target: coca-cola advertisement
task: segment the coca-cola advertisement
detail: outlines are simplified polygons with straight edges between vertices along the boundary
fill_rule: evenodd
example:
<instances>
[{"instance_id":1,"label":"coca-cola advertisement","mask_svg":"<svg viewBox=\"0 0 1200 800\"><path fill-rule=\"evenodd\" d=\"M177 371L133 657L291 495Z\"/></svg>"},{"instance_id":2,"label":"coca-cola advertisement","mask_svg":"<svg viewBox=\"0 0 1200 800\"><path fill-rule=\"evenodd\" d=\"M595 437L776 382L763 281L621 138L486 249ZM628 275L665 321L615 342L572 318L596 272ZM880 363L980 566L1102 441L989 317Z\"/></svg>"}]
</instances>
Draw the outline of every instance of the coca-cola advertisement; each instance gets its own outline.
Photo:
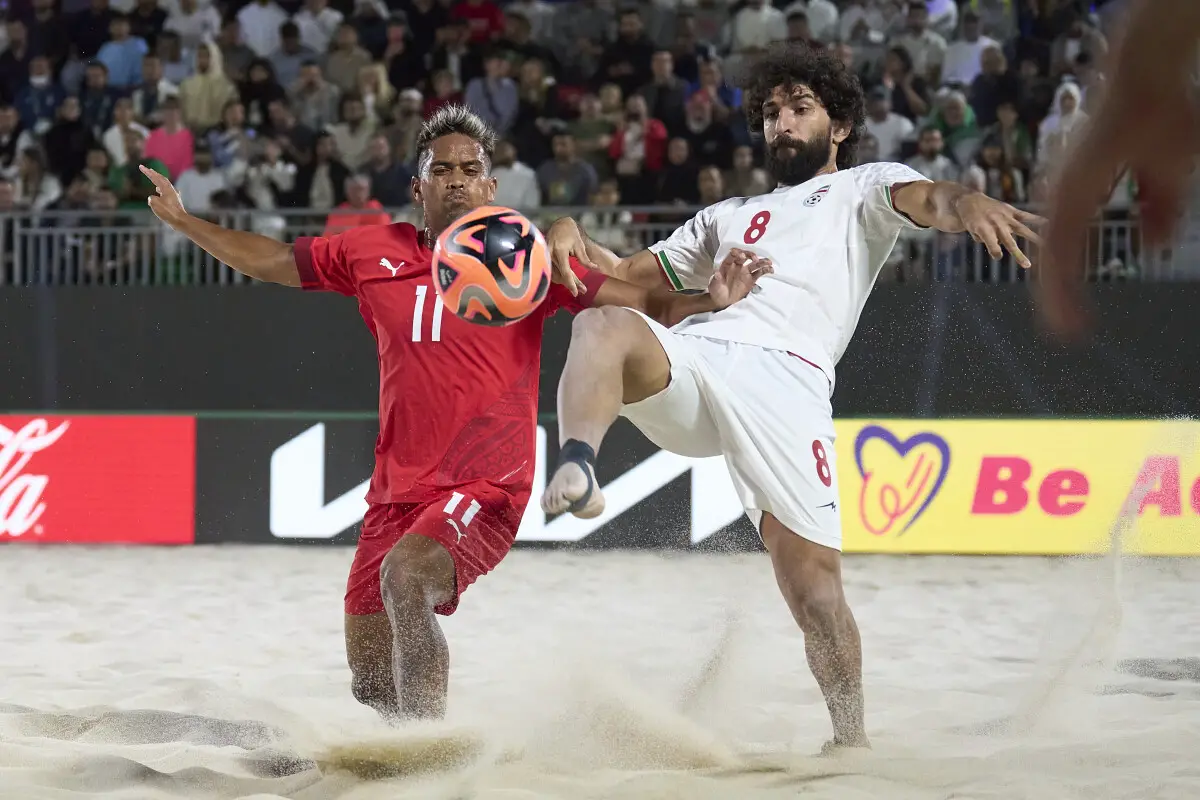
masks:
<instances>
[{"instance_id":1,"label":"coca-cola advertisement","mask_svg":"<svg viewBox=\"0 0 1200 800\"><path fill-rule=\"evenodd\" d=\"M195 499L195 420L189 417L0 415L0 542L45 542L158 544L191 544L194 539Z\"/></svg>"}]
</instances>

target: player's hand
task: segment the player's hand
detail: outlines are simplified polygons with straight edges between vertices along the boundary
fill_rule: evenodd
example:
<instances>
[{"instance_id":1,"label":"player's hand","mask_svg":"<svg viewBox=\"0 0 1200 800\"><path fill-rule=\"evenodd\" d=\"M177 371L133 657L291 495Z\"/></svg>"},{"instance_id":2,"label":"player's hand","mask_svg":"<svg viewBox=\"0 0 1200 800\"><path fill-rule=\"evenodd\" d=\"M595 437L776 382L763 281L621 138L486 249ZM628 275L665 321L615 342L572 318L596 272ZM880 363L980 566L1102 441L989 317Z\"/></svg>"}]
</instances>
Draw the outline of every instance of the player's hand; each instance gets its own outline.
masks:
<instances>
[{"instance_id":1,"label":"player's hand","mask_svg":"<svg viewBox=\"0 0 1200 800\"><path fill-rule=\"evenodd\" d=\"M1006 250L1012 255L1020 266L1026 269L1031 268L1032 262L1017 243L1017 239L1024 239L1035 245L1042 243L1036 229L1045 224L1045 220L1037 215L1021 210L977 192L961 196L957 204L957 210L966 232L977 242L983 245L993 259L1000 259Z\"/></svg>"},{"instance_id":2,"label":"player's hand","mask_svg":"<svg viewBox=\"0 0 1200 800\"><path fill-rule=\"evenodd\" d=\"M570 266L572 256L589 269L595 270L599 268L588 258L583 234L578 225L573 219L564 217L558 220L550 227L545 236L552 263L552 282L564 285L574 297L586 292L586 288Z\"/></svg>"},{"instance_id":3,"label":"player's hand","mask_svg":"<svg viewBox=\"0 0 1200 800\"><path fill-rule=\"evenodd\" d=\"M1044 273L1036 286L1039 309L1044 322L1058 335L1074 338L1084 335L1091 325L1085 293L1087 240L1089 229L1109 198L1117 181L1130 172L1137 183L1142 231L1149 246L1162 246L1171 240L1183 211L1196 157L1200 152L1200 118L1188 79L1187 53L1153 46L1143 47L1130 39L1117 60L1112 81L1099 106L1072 145L1052 184L1049 201Z\"/></svg>"},{"instance_id":4,"label":"player's hand","mask_svg":"<svg viewBox=\"0 0 1200 800\"><path fill-rule=\"evenodd\" d=\"M169 179L156 171L144 165L139 165L139 169L153 184L156 190L156 194L150 196L147 200L149 207L160 220L173 227L183 218L186 214L180 195Z\"/></svg>"},{"instance_id":5,"label":"player's hand","mask_svg":"<svg viewBox=\"0 0 1200 800\"><path fill-rule=\"evenodd\" d=\"M760 277L773 273L773 263L768 259L762 258L749 251L735 248L730 250L716 271L708 287L709 297L718 310L723 309L745 298L753 289Z\"/></svg>"}]
</instances>

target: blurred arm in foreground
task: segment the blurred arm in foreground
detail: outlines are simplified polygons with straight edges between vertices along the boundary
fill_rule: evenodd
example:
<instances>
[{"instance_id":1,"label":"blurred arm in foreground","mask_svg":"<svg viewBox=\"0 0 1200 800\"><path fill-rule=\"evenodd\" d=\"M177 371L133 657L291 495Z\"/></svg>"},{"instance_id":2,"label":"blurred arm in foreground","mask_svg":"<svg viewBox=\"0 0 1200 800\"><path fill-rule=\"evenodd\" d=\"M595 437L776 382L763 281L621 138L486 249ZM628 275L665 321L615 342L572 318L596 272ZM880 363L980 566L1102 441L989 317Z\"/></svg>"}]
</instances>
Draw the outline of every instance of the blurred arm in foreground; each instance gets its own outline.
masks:
<instances>
[{"instance_id":1,"label":"blurred arm in foreground","mask_svg":"<svg viewBox=\"0 0 1200 800\"><path fill-rule=\"evenodd\" d=\"M1051 191L1048 213L1050 220L1038 289L1040 310L1053 333L1074 338L1086 333L1089 323L1084 287L1084 248L1089 225L1106 202L1118 177L1129 169L1138 181L1144 235L1151 247L1169 242L1181 216L1196 157L1200 152L1200 113L1197 108L1194 78L1200 34L1200 3L1195 0L1139 0L1131 11L1124 37L1112 63L1108 91L1069 153Z\"/></svg>"},{"instance_id":2,"label":"blurred arm in foreground","mask_svg":"<svg viewBox=\"0 0 1200 800\"><path fill-rule=\"evenodd\" d=\"M173 229L179 232L224 264L256 280L296 287L301 287L301 281L291 245L255 233L226 229L188 213L183 206L179 193L168 179L156 171L141 165L140 170L153 182L156 192L148 198L148 205L156 216Z\"/></svg>"}]
</instances>

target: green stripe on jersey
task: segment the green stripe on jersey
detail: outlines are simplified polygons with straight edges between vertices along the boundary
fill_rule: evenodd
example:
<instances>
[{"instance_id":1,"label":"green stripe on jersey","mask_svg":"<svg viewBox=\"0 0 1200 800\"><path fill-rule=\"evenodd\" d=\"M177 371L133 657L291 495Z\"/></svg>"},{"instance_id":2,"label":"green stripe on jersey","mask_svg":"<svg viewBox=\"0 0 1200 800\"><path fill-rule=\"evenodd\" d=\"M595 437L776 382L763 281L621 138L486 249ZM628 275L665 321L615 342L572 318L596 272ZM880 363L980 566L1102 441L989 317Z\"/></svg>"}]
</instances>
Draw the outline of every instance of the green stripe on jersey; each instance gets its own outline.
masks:
<instances>
[{"instance_id":1,"label":"green stripe on jersey","mask_svg":"<svg viewBox=\"0 0 1200 800\"><path fill-rule=\"evenodd\" d=\"M654 254L658 260L663 271L674 290L679 291L683 289L683 286L670 262L665 250Z\"/></svg>"}]
</instances>

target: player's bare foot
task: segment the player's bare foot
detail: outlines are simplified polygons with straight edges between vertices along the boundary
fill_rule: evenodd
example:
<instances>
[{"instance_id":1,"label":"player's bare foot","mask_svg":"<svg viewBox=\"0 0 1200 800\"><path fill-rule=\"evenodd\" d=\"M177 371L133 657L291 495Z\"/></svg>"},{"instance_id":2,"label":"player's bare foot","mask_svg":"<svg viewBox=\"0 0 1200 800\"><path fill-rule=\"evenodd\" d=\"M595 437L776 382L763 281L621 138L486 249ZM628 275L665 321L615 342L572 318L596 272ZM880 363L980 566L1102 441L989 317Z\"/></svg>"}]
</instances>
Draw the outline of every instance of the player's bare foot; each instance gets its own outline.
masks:
<instances>
[{"instance_id":1,"label":"player's bare foot","mask_svg":"<svg viewBox=\"0 0 1200 800\"><path fill-rule=\"evenodd\" d=\"M548 514L570 513L581 518L594 518L604 511L605 501L595 477L594 464L594 451L588 444L574 440L568 440L564 444L560 453L558 466L548 482L541 501L542 510Z\"/></svg>"},{"instance_id":2,"label":"player's bare foot","mask_svg":"<svg viewBox=\"0 0 1200 800\"><path fill-rule=\"evenodd\" d=\"M820 752L820 756L825 757L836 756L847 752L865 750L871 749L871 745L868 739L864 736L851 739L842 740L835 738L824 743Z\"/></svg>"}]
</instances>

